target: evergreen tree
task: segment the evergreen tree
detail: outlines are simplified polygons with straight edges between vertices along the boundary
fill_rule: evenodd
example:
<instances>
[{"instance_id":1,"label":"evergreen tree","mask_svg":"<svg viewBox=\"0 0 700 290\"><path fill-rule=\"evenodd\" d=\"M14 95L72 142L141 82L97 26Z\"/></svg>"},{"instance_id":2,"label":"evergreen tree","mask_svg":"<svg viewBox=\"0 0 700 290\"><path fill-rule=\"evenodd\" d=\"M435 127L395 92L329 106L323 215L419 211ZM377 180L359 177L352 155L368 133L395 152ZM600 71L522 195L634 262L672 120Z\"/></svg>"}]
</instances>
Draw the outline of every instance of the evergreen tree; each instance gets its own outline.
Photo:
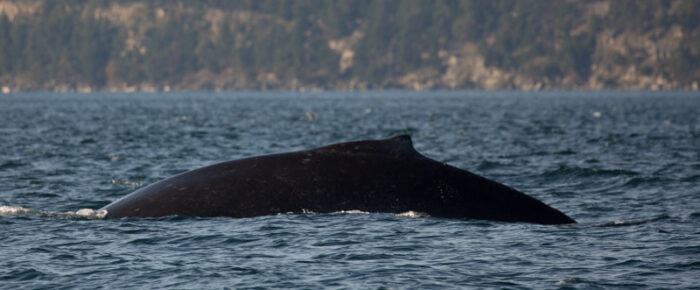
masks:
<instances>
[{"instance_id":1,"label":"evergreen tree","mask_svg":"<svg viewBox=\"0 0 700 290\"><path fill-rule=\"evenodd\" d=\"M10 32L11 24L7 15L3 13L0 16L0 76L11 72L11 68L12 62L10 51L12 47Z\"/></svg>"}]
</instances>

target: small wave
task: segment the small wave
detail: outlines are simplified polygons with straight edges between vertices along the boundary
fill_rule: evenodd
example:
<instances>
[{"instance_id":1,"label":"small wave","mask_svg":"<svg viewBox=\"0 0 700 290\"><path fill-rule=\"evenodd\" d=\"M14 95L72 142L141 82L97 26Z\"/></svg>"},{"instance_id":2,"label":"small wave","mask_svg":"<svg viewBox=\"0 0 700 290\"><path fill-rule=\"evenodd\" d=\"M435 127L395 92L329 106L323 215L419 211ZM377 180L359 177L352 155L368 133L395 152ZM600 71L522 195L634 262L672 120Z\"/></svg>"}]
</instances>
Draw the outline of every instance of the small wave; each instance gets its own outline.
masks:
<instances>
[{"instance_id":1,"label":"small wave","mask_svg":"<svg viewBox=\"0 0 700 290\"><path fill-rule=\"evenodd\" d=\"M680 179L680 181L685 182L694 182L700 180L700 175L696 175L692 176L686 177Z\"/></svg>"},{"instance_id":2,"label":"small wave","mask_svg":"<svg viewBox=\"0 0 700 290\"><path fill-rule=\"evenodd\" d=\"M670 218L670 216L666 215L662 215L660 216L648 219L639 220L627 221L621 221L621 220L600 224L596 226L603 227L614 227L631 226L644 224Z\"/></svg>"},{"instance_id":3,"label":"small wave","mask_svg":"<svg viewBox=\"0 0 700 290\"><path fill-rule=\"evenodd\" d=\"M572 278L568 278L560 280L554 283L556 285L563 286L561 285L573 284L582 282L582 280L578 278L574 277L570 277Z\"/></svg>"},{"instance_id":4,"label":"small wave","mask_svg":"<svg viewBox=\"0 0 700 290\"><path fill-rule=\"evenodd\" d=\"M11 161L13 160L2 163L0 163L0 170L7 169L13 169L19 167L21 167L26 165L26 163L18 161Z\"/></svg>"},{"instance_id":5,"label":"small wave","mask_svg":"<svg viewBox=\"0 0 700 290\"><path fill-rule=\"evenodd\" d=\"M573 150L569 149L564 149L566 150L561 150L554 152L554 154L561 155L573 155L577 154L577 152Z\"/></svg>"},{"instance_id":6,"label":"small wave","mask_svg":"<svg viewBox=\"0 0 700 290\"><path fill-rule=\"evenodd\" d=\"M494 161L482 161L477 165L477 169L482 170L486 170L502 167L504 164Z\"/></svg>"},{"instance_id":7,"label":"small wave","mask_svg":"<svg viewBox=\"0 0 700 290\"><path fill-rule=\"evenodd\" d=\"M658 177L635 177L628 180L625 184L625 186L636 186L645 184L656 183L669 182L669 180L664 178Z\"/></svg>"},{"instance_id":8,"label":"small wave","mask_svg":"<svg viewBox=\"0 0 700 290\"><path fill-rule=\"evenodd\" d=\"M35 215L37 216L52 217L70 219L72 218L77 219L104 219L107 214L107 210L96 210L85 208L77 210L78 211L56 212L33 209L17 206L0 206L0 216L4 217L7 216L30 216Z\"/></svg>"},{"instance_id":9,"label":"small wave","mask_svg":"<svg viewBox=\"0 0 700 290\"><path fill-rule=\"evenodd\" d=\"M579 167L559 166L557 169L548 171L541 174L546 177L554 178L558 178L562 177L566 178L573 177L584 177L605 175L606 176L634 176L640 174L637 172L628 170L618 169L585 168Z\"/></svg>"}]
</instances>

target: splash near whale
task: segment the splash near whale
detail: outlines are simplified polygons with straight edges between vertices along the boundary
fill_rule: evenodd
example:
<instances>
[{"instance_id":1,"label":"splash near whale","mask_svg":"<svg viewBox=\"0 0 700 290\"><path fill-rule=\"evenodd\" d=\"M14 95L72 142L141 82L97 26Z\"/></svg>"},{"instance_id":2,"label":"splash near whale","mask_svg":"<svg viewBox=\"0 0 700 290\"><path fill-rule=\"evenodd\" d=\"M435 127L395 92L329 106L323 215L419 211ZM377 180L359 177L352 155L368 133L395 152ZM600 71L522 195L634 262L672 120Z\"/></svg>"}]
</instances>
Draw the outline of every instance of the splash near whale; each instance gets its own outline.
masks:
<instances>
[{"instance_id":1,"label":"splash near whale","mask_svg":"<svg viewBox=\"0 0 700 290\"><path fill-rule=\"evenodd\" d=\"M573 219L540 201L509 187L469 172L425 157L414 149L410 136L404 135L388 139L340 143L303 151L253 157L211 165L174 176L142 188L104 207L108 218L135 217L159 217L173 215L211 217L224 216L241 218L291 212L298 213L307 211L325 213L355 210L371 212L401 213L410 211L423 212L435 217L475 219L510 222L524 222L542 224L561 224L576 223Z\"/></svg>"}]
</instances>

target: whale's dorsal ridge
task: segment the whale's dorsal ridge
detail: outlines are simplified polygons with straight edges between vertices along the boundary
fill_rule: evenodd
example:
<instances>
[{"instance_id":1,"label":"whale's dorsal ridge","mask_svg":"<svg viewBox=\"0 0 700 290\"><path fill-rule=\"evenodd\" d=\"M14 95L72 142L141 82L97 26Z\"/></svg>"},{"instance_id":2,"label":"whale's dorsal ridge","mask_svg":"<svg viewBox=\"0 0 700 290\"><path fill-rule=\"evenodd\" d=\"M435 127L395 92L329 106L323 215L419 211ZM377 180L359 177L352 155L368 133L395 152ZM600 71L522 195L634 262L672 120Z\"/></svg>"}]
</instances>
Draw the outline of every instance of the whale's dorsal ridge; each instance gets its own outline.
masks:
<instances>
[{"instance_id":1,"label":"whale's dorsal ridge","mask_svg":"<svg viewBox=\"0 0 700 290\"><path fill-rule=\"evenodd\" d=\"M341 152L361 154L375 154L399 156L404 156L418 154L416 150L414 149L410 135L401 135L390 138L378 140L360 141L356 141L336 144L313 149L322 152L327 152L336 153Z\"/></svg>"},{"instance_id":2,"label":"whale's dorsal ridge","mask_svg":"<svg viewBox=\"0 0 700 290\"><path fill-rule=\"evenodd\" d=\"M393 137L385 140L387 141L391 141L405 143L412 147L412 141L411 136L407 134L405 134L396 136Z\"/></svg>"},{"instance_id":3,"label":"whale's dorsal ridge","mask_svg":"<svg viewBox=\"0 0 700 290\"><path fill-rule=\"evenodd\" d=\"M378 141L386 144L384 145L390 148L391 152L402 154L416 154L417 152L413 146L412 140L409 134L403 134L405 135L400 135L387 139Z\"/></svg>"}]
</instances>

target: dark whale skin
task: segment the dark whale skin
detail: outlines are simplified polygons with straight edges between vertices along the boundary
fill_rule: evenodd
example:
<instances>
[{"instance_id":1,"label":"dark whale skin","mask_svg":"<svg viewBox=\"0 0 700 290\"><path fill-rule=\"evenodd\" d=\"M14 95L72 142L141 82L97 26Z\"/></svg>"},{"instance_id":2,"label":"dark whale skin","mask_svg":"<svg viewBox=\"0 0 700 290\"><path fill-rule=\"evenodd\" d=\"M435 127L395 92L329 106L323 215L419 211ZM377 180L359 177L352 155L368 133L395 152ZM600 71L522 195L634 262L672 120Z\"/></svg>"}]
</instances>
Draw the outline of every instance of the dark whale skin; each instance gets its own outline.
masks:
<instances>
[{"instance_id":1,"label":"dark whale skin","mask_svg":"<svg viewBox=\"0 0 700 290\"><path fill-rule=\"evenodd\" d=\"M104 207L108 218L135 217L159 217L173 215L209 217L224 216L241 218L292 212L310 211L320 213L354 210L394 213L412 211L423 212L435 217L475 219L510 222L524 222L542 224L567 224L576 222L561 212L519 191L455 167L424 157L413 148L410 136L403 135L388 139L341 143L304 151L253 157L211 165L177 175L144 187Z\"/></svg>"}]
</instances>

